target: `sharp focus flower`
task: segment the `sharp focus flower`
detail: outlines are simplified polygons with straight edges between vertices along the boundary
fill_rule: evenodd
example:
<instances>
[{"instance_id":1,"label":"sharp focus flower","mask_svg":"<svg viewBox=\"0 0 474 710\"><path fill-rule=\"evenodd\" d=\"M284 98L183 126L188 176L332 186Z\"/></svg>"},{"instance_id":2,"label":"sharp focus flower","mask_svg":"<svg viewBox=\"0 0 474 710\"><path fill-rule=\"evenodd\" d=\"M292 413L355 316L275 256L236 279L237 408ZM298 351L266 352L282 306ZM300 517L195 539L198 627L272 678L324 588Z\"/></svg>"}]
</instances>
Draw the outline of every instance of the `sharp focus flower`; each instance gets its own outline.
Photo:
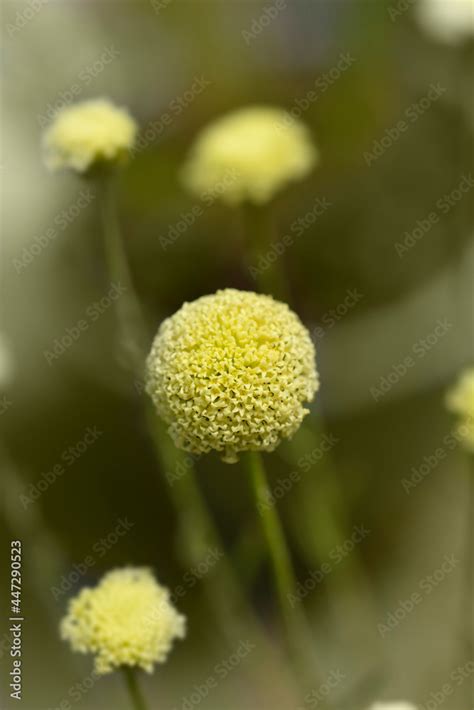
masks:
<instances>
[{"instance_id":1,"label":"sharp focus flower","mask_svg":"<svg viewBox=\"0 0 474 710\"><path fill-rule=\"evenodd\" d=\"M137 666L151 673L154 663L163 663L166 659L175 638L185 637L185 618L176 611L171 602L168 590L157 583L151 571L146 568L127 567L109 572L95 588L86 588L70 601L67 614L61 623L61 636L71 644L74 651L95 654L95 669L98 674L106 674L121 666Z\"/></svg>"},{"instance_id":2,"label":"sharp focus flower","mask_svg":"<svg viewBox=\"0 0 474 710\"><path fill-rule=\"evenodd\" d=\"M420 23L426 32L436 40L452 44L461 42L474 34L474 0L419 0L417 9Z\"/></svg>"},{"instance_id":3,"label":"sharp focus flower","mask_svg":"<svg viewBox=\"0 0 474 710\"><path fill-rule=\"evenodd\" d=\"M177 313L163 322L154 341L147 363L147 388L160 414L170 425L169 431L178 447L197 454L213 451L221 452L224 462L235 462L240 451L273 451L282 439L294 434L307 412L304 403L311 401L318 387L314 347L307 329L287 305L276 301L269 296L229 289L184 304Z\"/></svg>"},{"instance_id":4,"label":"sharp focus flower","mask_svg":"<svg viewBox=\"0 0 474 710\"><path fill-rule=\"evenodd\" d=\"M467 449L474 452L474 366L464 371L460 376L457 382L448 393L446 399L446 404L449 410L459 416L459 423L457 428L457 432L460 440Z\"/></svg>"},{"instance_id":5,"label":"sharp focus flower","mask_svg":"<svg viewBox=\"0 0 474 710\"><path fill-rule=\"evenodd\" d=\"M234 205L245 201L264 203L271 199L278 190L288 183L305 177L317 162L318 156L307 127L282 109L262 106L256 106L238 110L219 119L203 130L198 137L183 171L183 181L190 190L199 195L207 194L222 199L226 204Z\"/></svg>"},{"instance_id":6,"label":"sharp focus flower","mask_svg":"<svg viewBox=\"0 0 474 710\"><path fill-rule=\"evenodd\" d=\"M118 107L106 99L95 99L82 102L65 108L58 113L44 135L43 144L46 165L51 169L69 168L83 173L97 164L106 164L122 160L128 155L133 146L137 131L137 124L126 110Z\"/></svg>"}]
</instances>

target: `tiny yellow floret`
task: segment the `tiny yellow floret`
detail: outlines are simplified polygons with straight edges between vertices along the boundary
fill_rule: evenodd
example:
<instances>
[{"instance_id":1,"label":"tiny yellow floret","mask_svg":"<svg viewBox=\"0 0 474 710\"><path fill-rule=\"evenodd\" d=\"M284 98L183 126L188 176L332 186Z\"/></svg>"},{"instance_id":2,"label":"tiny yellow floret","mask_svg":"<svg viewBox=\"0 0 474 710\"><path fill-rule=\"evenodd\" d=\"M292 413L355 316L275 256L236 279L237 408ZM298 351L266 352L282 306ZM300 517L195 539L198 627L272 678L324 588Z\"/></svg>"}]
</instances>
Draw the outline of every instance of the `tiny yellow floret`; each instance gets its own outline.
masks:
<instances>
[{"instance_id":1,"label":"tiny yellow floret","mask_svg":"<svg viewBox=\"0 0 474 710\"><path fill-rule=\"evenodd\" d=\"M304 178L318 161L318 154L305 125L280 108L256 106L238 110L222 117L204 129L198 137L182 173L183 181L186 187L195 194L221 200L231 206L247 201L260 205L270 200L276 192L289 183Z\"/></svg>"},{"instance_id":2,"label":"tiny yellow floret","mask_svg":"<svg viewBox=\"0 0 474 710\"><path fill-rule=\"evenodd\" d=\"M97 674L106 674L122 666L139 667L148 672L152 672L154 664L165 662L174 640L185 636L185 618L177 612L170 600L169 590L157 583L151 571L147 568L126 567L108 572L95 588L85 588L69 602L68 612L61 623L60 630L62 639L70 642L73 651L95 654L95 670Z\"/></svg>"},{"instance_id":3,"label":"tiny yellow floret","mask_svg":"<svg viewBox=\"0 0 474 710\"><path fill-rule=\"evenodd\" d=\"M46 129L43 139L43 146L46 165L53 170L67 168L84 173L96 164L118 162L127 157L134 144L137 131L137 124L125 109L119 108L105 98L85 101L62 109L55 117L51 125Z\"/></svg>"},{"instance_id":4,"label":"tiny yellow floret","mask_svg":"<svg viewBox=\"0 0 474 710\"><path fill-rule=\"evenodd\" d=\"M234 463L242 451L273 451L283 439L293 436L308 411L303 404L312 400L318 387L314 348L309 332L288 306L265 295L231 289L226 289L184 304L180 310L161 324L147 361L147 389L154 402L158 412L169 425L169 431L178 447L196 454L218 451L225 462Z\"/></svg>"},{"instance_id":5,"label":"tiny yellow floret","mask_svg":"<svg viewBox=\"0 0 474 710\"><path fill-rule=\"evenodd\" d=\"M457 434L464 447L469 451L474 452L474 366L462 372L456 384L447 392L446 403L448 409L459 417L457 429Z\"/></svg>"}]
</instances>

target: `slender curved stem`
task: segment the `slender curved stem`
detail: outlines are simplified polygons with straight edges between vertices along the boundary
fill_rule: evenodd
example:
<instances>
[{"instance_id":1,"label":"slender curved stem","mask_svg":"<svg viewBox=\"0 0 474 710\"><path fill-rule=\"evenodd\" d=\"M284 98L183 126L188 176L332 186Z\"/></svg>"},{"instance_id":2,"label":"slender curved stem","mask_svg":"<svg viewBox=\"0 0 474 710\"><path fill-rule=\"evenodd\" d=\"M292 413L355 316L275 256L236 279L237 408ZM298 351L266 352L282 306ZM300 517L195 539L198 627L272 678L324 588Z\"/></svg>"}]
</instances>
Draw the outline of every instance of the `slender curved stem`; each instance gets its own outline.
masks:
<instances>
[{"instance_id":1,"label":"slender curved stem","mask_svg":"<svg viewBox=\"0 0 474 710\"><path fill-rule=\"evenodd\" d=\"M115 185L113 177L106 177L102 183L101 213L104 235L105 252L109 273L112 283L123 288L125 292L116 300L116 311L118 323L118 330L119 352L124 365L134 372L138 377L142 375L145 352L145 339L146 329L139 300L135 291L120 230L116 208Z\"/></svg>"},{"instance_id":2,"label":"slender curved stem","mask_svg":"<svg viewBox=\"0 0 474 710\"><path fill-rule=\"evenodd\" d=\"M250 477L257 509L261 518L262 525L270 556L281 612L283 618L289 646L290 655L303 685L314 683L317 677L313 660L314 654L314 646L309 625L305 617L301 600L298 595L297 582L289 550L279 516L271 499L270 490L261 454L257 452L248 452L243 456Z\"/></svg>"},{"instance_id":3,"label":"slender curved stem","mask_svg":"<svg viewBox=\"0 0 474 710\"><path fill-rule=\"evenodd\" d=\"M474 657L474 641L473 637L474 629L473 616L474 594L474 454L468 453L467 480L467 489L466 548L466 573L462 608L461 613L461 621L464 632L464 637L462 665L472 661ZM474 679L470 678L466 680L466 702L468 708L474 708Z\"/></svg>"},{"instance_id":4,"label":"slender curved stem","mask_svg":"<svg viewBox=\"0 0 474 710\"><path fill-rule=\"evenodd\" d=\"M147 705L143 694L139 685L136 672L133 668L127 667L123 667L123 673L130 696L134 710L147 710Z\"/></svg>"},{"instance_id":5,"label":"slender curved stem","mask_svg":"<svg viewBox=\"0 0 474 710\"><path fill-rule=\"evenodd\" d=\"M256 283L259 290L265 293L269 293L275 297L285 301L289 301L289 286L283 263L283 255L278 254L276 240L277 234L273 220L273 215L269 206L246 204L243 207L243 217L245 221L247 236L248 268Z\"/></svg>"}]
</instances>

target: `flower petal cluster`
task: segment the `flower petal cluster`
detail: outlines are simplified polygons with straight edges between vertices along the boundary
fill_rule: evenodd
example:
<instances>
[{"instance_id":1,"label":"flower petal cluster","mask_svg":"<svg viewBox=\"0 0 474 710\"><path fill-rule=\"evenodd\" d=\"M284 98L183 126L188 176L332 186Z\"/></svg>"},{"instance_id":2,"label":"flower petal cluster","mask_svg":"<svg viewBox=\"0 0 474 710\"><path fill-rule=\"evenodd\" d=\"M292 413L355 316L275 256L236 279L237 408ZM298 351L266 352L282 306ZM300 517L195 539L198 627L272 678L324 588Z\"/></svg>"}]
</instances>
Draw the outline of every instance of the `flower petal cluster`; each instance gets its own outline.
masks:
<instances>
[{"instance_id":1,"label":"flower petal cluster","mask_svg":"<svg viewBox=\"0 0 474 710\"><path fill-rule=\"evenodd\" d=\"M470 36L474 36L474 0L418 0L418 18L424 30L436 40L450 44L456 44L465 40Z\"/></svg>"},{"instance_id":2,"label":"flower petal cluster","mask_svg":"<svg viewBox=\"0 0 474 710\"><path fill-rule=\"evenodd\" d=\"M282 439L292 436L307 413L304 404L312 400L318 386L314 347L308 332L299 319L288 307L269 296L227 288L184 305L178 312L163 322L154 341L147 363L147 388L161 416L170 424L169 431L178 447L196 454L218 451L225 462L236 462L240 451L273 451Z\"/></svg>"},{"instance_id":3,"label":"flower petal cluster","mask_svg":"<svg viewBox=\"0 0 474 710\"><path fill-rule=\"evenodd\" d=\"M133 147L137 131L137 124L125 109L119 108L106 99L95 99L78 103L63 109L57 114L52 123L44 133L43 144L46 165L53 170L67 168L84 173L96 164L116 162L125 158Z\"/></svg>"},{"instance_id":4,"label":"flower petal cluster","mask_svg":"<svg viewBox=\"0 0 474 710\"><path fill-rule=\"evenodd\" d=\"M256 106L238 110L222 117L204 129L197 139L183 171L183 182L197 196L207 195L220 199L227 204L234 205L247 201L258 204L268 202L277 191L288 183L305 177L317 162L318 156L307 127L282 109L263 106Z\"/></svg>"},{"instance_id":5,"label":"flower petal cluster","mask_svg":"<svg viewBox=\"0 0 474 710\"><path fill-rule=\"evenodd\" d=\"M137 666L148 672L153 671L153 664L165 662L174 640L185 636L185 618L178 613L171 603L168 590L157 583L151 571L146 568L127 567L108 572L95 588L86 588L70 601L67 614L61 623L61 636L71 644L74 651L95 654L95 671L99 674L106 674L121 666Z\"/></svg>"},{"instance_id":6,"label":"flower petal cluster","mask_svg":"<svg viewBox=\"0 0 474 710\"><path fill-rule=\"evenodd\" d=\"M457 429L457 433L460 440L467 450L474 452L474 366L462 372L457 382L448 393L446 399L446 404L449 410L460 417Z\"/></svg>"}]
</instances>

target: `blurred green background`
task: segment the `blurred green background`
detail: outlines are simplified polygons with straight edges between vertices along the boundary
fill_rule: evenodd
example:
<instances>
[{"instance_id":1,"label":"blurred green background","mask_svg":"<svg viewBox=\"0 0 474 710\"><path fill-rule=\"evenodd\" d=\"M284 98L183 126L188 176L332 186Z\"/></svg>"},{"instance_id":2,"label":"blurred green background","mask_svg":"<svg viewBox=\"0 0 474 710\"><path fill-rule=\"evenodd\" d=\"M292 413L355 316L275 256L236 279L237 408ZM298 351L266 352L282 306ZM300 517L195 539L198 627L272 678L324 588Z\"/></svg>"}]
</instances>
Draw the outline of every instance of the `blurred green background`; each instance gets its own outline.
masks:
<instances>
[{"instance_id":1,"label":"blurred green background","mask_svg":"<svg viewBox=\"0 0 474 710\"><path fill-rule=\"evenodd\" d=\"M465 571L467 462L459 446L429 464L453 426L443 402L445 390L472 359L473 191L456 200L453 191L473 170L473 45L443 46L426 36L415 20L413 2L393 19L389 3L376 0L289 0L285 3L205 0L61 0L39 4L3 2L3 210L1 326L10 344L13 362L7 392L10 404L1 415L1 624L2 708L16 707L8 695L8 563L11 538L23 540L24 672L23 710L59 708L64 700L85 709L129 707L119 677L108 676L72 702L69 689L91 675L91 658L72 655L56 631L69 596L111 568L126 564L151 565L167 587L179 586L187 570L166 471L157 468L141 411L143 397L116 360L114 307L110 307L50 364L45 353L109 291L96 193L81 210L76 207L88 185L69 175L49 175L41 161L41 132L62 103L103 95L129 108L143 129L139 151L120 177L120 217L135 283L145 310L151 339L161 320L188 301L223 287L257 288L241 257L242 215L216 203L191 220L197 201L180 186L179 171L197 131L222 113L249 104L272 104L300 112L321 152L321 164L308 179L282 192L271 205L281 236L301 217L312 222L281 257L290 282L292 305L314 334L322 383L306 427L325 426L337 442L279 502L302 583L334 553L333 512L344 520L343 541L360 524L371 532L304 599L317 641L323 678L338 668L345 677L332 694L333 702L358 710L376 698L406 698L423 705L459 665L462 652L460 602ZM200 483L253 601L278 646L270 569L261 556L260 535L247 480L240 465L225 466L212 456L197 462ZM177 604L188 617L188 638L144 684L153 709L187 709L184 700L234 650L224 640L199 580ZM258 648L198 703L207 710L259 710L296 708L294 699L277 673L264 673L265 661ZM89 426L102 433L35 502L25 508L20 497L82 440ZM458 563L394 629L383 635L380 624L453 554ZM416 116L407 129L372 161L366 157L408 111ZM267 459L272 487L289 475L288 445ZM379 397L373 389L413 352L416 364ZM53 588L91 553L95 563L59 597ZM292 444L303 457L313 449L305 427ZM425 463L430 471L408 493L403 483ZM425 111L421 103L433 84L444 89ZM450 323L446 333L424 346L439 320ZM462 709L462 688L457 688L445 707ZM112 536L120 518L134 523L125 535ZM248 680L252 667L263 672L258 692ZM57 236L33 255L41 239L55 225ZM316 220L309 216L319 199L330 204ZM434 209L440 219L424 233L422 223ZM400 256L398 245L408 238L415 245ZM335 71L342 56L351 58L348 69ZM279 8L269 23L261 19L269 8ZM112 533L103 556L96 545Z\"/></svg>"}]
</instances>

